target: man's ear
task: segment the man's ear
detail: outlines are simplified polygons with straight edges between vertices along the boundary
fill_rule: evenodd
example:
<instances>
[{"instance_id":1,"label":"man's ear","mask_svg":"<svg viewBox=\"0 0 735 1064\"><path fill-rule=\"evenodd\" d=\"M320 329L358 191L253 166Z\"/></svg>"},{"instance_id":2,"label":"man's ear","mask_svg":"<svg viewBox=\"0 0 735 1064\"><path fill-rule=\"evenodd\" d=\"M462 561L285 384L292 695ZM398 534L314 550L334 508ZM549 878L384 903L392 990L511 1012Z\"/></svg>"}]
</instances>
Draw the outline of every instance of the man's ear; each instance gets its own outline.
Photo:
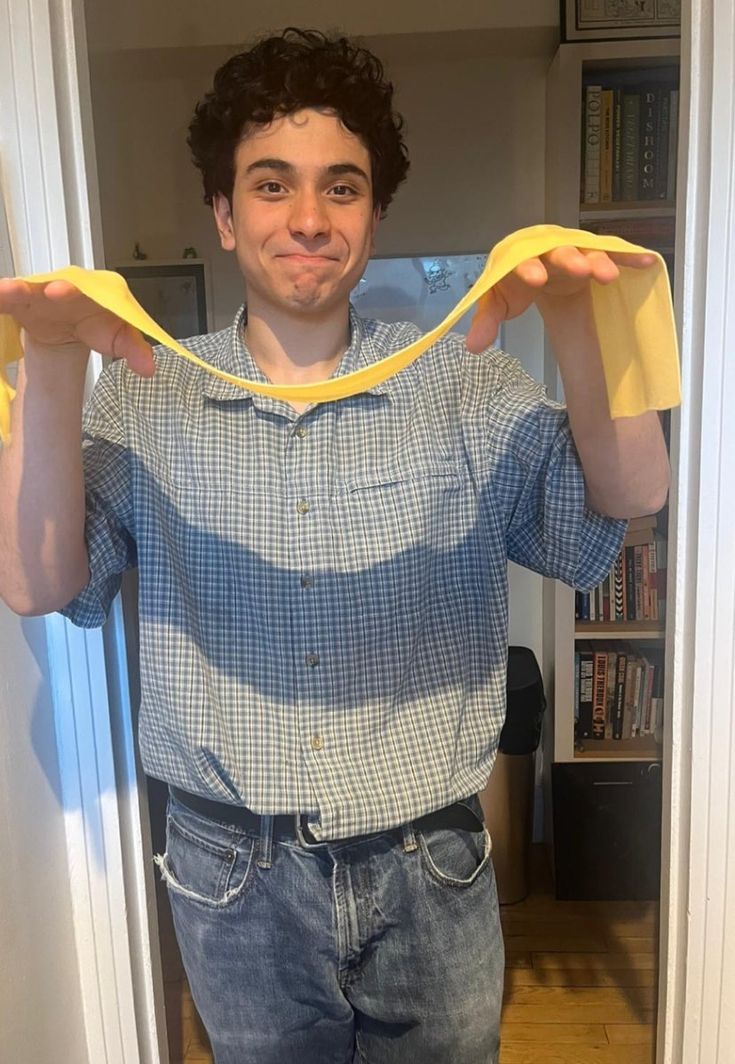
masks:
<instances>
[{"instance_id":1,"label":"man's ear","mask_svg":"<svg viewBox=\"0 0 735 1064\"><path fill-rule=\"evenodd\" d=\"M219 235L222 248L225 250L231 251L235 249L235 240L231 206L226 196L221 193L216 193L213 199L213 211L216 225Z\"/></svg>"}]
</instances>

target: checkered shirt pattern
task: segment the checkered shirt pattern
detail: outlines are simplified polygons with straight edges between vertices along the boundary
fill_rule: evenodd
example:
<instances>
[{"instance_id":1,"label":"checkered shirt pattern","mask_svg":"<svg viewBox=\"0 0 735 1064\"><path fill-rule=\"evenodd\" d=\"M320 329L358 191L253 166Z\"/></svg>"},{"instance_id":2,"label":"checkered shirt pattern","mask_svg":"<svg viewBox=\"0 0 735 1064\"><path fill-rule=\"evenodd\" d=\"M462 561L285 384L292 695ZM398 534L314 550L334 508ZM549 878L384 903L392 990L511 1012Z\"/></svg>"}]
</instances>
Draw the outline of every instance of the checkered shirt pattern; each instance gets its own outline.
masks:
<instances>
[{"instance_id":1,"label":"checkered shirt pattern","mask_svg":"<svg viewBox=\"0 0 735 1064\"><path fill-rule=\"evenodd\" d=\"M592 587L606 575L621 545L626 525L586 509L583 475L563 405L552 402L515 360L494 348L477 357L466 352L462 336L449 335L400 374L360 395L296 412L286 403L235 388L158 346L154 378L139 379L120 361L106 367L85 410L83 442L91 582L62 612L79 626L101 626L126 569L138 565L141 698L139 739L145 771L193 793L246 806L260 814L306 812L314 836L324 840L383 830L466 796L486 785L505 714L508 559L576 587ZM415 326L363 320L351 309L351 343L336 372L346 374L397 351L420 335ZM203 358L230 373L265 381L243 342L244 307L229 329L182 341Z\"/></svg>"}]
</instances>

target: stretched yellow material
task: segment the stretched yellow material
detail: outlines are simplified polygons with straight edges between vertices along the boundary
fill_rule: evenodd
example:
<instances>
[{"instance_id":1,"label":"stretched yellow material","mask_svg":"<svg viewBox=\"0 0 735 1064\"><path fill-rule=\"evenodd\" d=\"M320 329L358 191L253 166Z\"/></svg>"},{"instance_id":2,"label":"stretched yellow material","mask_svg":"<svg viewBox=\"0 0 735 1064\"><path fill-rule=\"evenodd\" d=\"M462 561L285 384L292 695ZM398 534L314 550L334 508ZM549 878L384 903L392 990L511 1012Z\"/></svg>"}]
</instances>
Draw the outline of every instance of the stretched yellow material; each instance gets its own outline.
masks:
<instances>
[{"instance_id":1,"label":"stretched yellow material","mask_svg":"<svg viewBox=\"0 0 735 1064\"><path fill-rule=\"evenodd\" d=\"M439 325L405 348L358 371L321 382L302 385L277 385L246 380L224 372L199 358L167 334L137 303L121 275L107 271L89 271L73 266L23 279L34 284L64 279L78 288L83 294L214 376L246 390L295 402L323 402L347 397L377 385L409 365L447 332L480 297L526 259L542 255L561 245L612 252L648 252L644 249L615 236L602 236L551 225L538 225L513 232L494 247L478 280ZM607 286L592 284L593 310L601 349L611 417L634 416L650 409L666 409L680 403L679 362L670 290L664 260L656 253L656 262L646 270L624 269L619 279ZM12 317L0 314L0 438L8 439L13 391L4 373L4 366L22 357L19 328Z\"/></svg>"}]
</instances>

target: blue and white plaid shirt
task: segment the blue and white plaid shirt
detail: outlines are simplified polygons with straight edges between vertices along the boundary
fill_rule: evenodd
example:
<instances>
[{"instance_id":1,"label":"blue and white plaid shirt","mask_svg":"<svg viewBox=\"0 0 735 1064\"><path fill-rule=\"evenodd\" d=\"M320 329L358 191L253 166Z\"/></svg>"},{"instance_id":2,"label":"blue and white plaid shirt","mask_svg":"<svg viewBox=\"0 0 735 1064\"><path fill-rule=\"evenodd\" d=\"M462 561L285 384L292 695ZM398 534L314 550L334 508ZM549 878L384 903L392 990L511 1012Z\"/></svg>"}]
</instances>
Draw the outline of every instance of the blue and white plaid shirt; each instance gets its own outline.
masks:
<instances>
[{"instance_id":1,"label":"blue and white plaid shirt","mask_svg":"<svg viewBox=\"0 0 735 1064\"><path fill-rule=\"evenodd\" d=\"M592 587L609 572L627 526L585 509L583 476L563 405L552 403L516 361L494 348L480 356L468 355L461 337L450 335L390 381L352 398L313 406L300 415L283 402L249 393L211 377L165 348L156 348L156 376L141 380L120 361L106 367L85 412L84 447L91 584L62 612L80 626L102 625L125 569L138 564L141 680L140 743L145 771L191 792L247 806L258 813L307 812L316 837L329 839L386 829L482 789L490 774L504 717L507 644L507 559L579 587ZM418 337L416 326L363 320L351 312L352 341L338 369L340 376L382 358ZM183 342L203 358L238 376L264 380L243 343L243 309L229 329Z\"/></svg>"}]
</instances>

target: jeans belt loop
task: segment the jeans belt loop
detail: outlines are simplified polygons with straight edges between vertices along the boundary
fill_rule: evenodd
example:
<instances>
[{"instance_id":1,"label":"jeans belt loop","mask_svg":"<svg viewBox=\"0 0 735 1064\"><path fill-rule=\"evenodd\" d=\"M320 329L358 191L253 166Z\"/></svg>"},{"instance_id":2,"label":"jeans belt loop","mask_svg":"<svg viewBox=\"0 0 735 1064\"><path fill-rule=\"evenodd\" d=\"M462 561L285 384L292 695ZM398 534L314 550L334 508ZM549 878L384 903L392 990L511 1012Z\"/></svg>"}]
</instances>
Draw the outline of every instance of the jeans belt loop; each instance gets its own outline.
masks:
<instances>
[{"instance_id":1,"label":"jeans belt loop","mask_svg":"<svg viewBox=\"0 0 735 1064\"><path fill-rule=\"evenodd\" d=\"M414 832L413 824L410 822L405 824L401 825L402 838L403 842L403 849L405 853L415 852L418 848Z\"/></svg>"},{"instance_id":2,"label":"jeans belt loop","mask_svg":"<svg viewBox=\"0 0 735 1064\"><path fill-rule=\"evenodd\" d=\"M259 855L256 862L257 866L263 869L269 869L272 867L273 817L270 815L261 815L260 820Z\"/></svg>"}]
</instances>

